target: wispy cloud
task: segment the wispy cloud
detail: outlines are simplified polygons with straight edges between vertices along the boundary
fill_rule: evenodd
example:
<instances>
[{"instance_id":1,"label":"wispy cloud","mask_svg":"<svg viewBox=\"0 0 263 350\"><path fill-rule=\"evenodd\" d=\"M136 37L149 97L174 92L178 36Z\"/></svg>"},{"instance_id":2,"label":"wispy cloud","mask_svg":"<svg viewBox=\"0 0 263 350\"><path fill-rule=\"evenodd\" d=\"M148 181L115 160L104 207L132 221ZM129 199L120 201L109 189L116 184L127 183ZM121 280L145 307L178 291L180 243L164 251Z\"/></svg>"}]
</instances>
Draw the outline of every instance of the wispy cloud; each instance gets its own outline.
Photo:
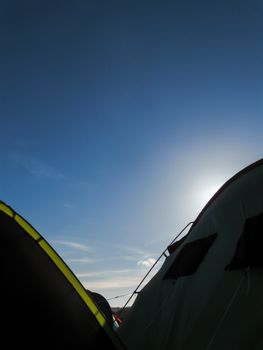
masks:
<instances>
[{"instance_id":1,"label":"wispy cloud","mask_svg":"<svg viewBox=\"0 0 263 350\"><path fill-rule=\"evenodd\" d=\"M71 266L77 277L87 290L88 289L100 293L108 298L113 298L121 294L132 293L139 284L144 276L156 261L153 253L137 247L123 244L116 244L103 241L93 241L87 244L80 243L73 240L60 239L53 241L62 252L65 260ZM140 288L141 289L156 272L160 265L152 270ZM121 304L123 300L115 300L110 303Z\"/></svg>"},{"instance_id":2,"label":"wispy cloud","mask_svg":"<svg viewBox=\"0 0 263 350\"><path fill-rule=\"evenodd\" d=\"M89 252L93 251L93 248L87 245L80 243L71 241L59 240L54 240L53 243L60 245L61 245L77 250L82 251Z\"/></svg>"},{"instance_id":3,"label":"wispy cloud","mask_svg":"<svg viewBox=\"0 0 263 350\"><path fill-rule=\"evenodd\" d=\"M133 291L137 288L143 278L146 277L139 290L143 288L155 274L160 267L161 263L158 263L150 272L147 277L146 274L156 261L153 254L150 254L143 249L139 249L135 246L117 245L103 241L90 242L86 244L81 243L74 240L64 240L60 239L53 242L57 245L58 251L60 250L66 262L72 269L79 280L86 289L99 293L109 300L111 306L123 306L127 298L126 295L132 295ZM135 299L135 297L128 303L131 305Z\"/></svg>"},{"instance_id":4,"label":"wispy cloud","mask_svg":"<svg viewBox=\"0 0 263 350\"><path fill-rule=\"evenodd\" d=\"M126 277L122 276L123 277L113 277L109 279L96 279L98 280L84 282L83 285L88 289L92 290L103 291L107 289L114 289L119 290L124 288L128 288L132 290L134 288L139 284L140 278L136 276L131 277L127 276Z\"/></svg>"},{"instance_id":5,"label":"wispy cloud","mask_svg":"<svg viewBox=\"0 0 263 350\"><path fill-rule=\"evenodd\" d=\"M74 180L70 181L68 185L72 188L76 190L88 191L89 190L93 188L94 186L91 182L86 180L82 180L75 178Z\"/></svg>"},{"instance_id":6,"label":"wispy cloud","mask_svg":"<svg viewBox=\"0 0 263 350\"><path fill-rule=\"evenodd\" d=\"M140 248L132 246L125 245L115 244L115 247L119 249L133 254L134 255L144 256L150 254L147 251L143 250Z\"/></svg>"},{"instance_id":7,"label":"wispy cloud","mask_svg":"<svg viewBox=\"0 0 263 350\"><path fill-rule=\"evenodd\" d=\"M69 263L86 264L86 263L90 264L94 263L98 261L97 259L87 258L88 257L83 257L81 258L70 258L64 259L68 262L67 263L71 264Z\"/></svg>"},{"instance_id":8,"label":"wispy cloud","mask_svg":"<svg viewBox=\"0 0 263 350\"><path fill-rule=\"evenodd\" d=\"M115 259L117 255L118 256L125 259L126 260L134 260L138 261L138 259L143 258L149 257L151 255L149 252L135 246L121 244L115 243L103 242L98 242L98 245L100 245L100 249L103 249L103 246L108 252L109 250L113 252L112 258Z\"/></svg>"},{"instance_id":9,"label":"wispy cloud","mask_svg":"<svg viewBox=\"0 0 263 350\"><path fill-rule=\"evenodd\" d=\"M39 159L35 157L30 155L17 153L12 153L11 158L17 165L22 167L27 171L33 175L39 177L53 179L64 179L65 177L62 173L48 164Z\"/></svg>"},{"instance_id":10,"label":"wispy cloud","mask_svg":"<svg viewBox=\"0 0 263 350\"><path fill-rule=\"evenodd\" d=\"M63 207L69 209L73 209L74 207L74 205L70 203L63 203Z\"/></svg>"},{"instance_id":11,"label":"wispy cloud","mask_svg":"<svg viewBox=\"0 0 263 350\"><path fill-rule=\"evenodd\" d=\"M89 181L85 179L80 179L77 177L71 177L66 174L62 173L60 170L46 162L40 158L35 156L28 153L23 153L23 151L17 151L9 154L9 158L13 164L20 168L25 170L28 173L38 178L43 178L53 180L64 180L65 185L72 190L73 189L77 191L89 191L93 188L93 184ZM61 204L66 208L70 209L75 208L73 204L69 202L65 202Z\"/></svg>"},{"instance_id":12,"label":"wispy cloud","mask_svg":"<svg viewBox=\"0 0 263 350\"><path fill-rule=\"evenodd\" d=\"M76 274L78 278L92 278L100 276L110 276L112 277L114 275L123 275L132 273L135 271L132 269L123 269L119 270L110 270L98 271L90 272L78 273Z\"/></svg>"},{"instance_id":13,"label":"wispy cloud","mask_svg":"<svg viewBox=\"0 0 263 350\"><path fill-rule=\"evenodd\" d=\"M136 263L138 264L136 265L144 267L148 268L152 267L155 264L156 260L157 259L151 258L146 258L148 259L140 260Z\"/></svg>"}]
</instances>

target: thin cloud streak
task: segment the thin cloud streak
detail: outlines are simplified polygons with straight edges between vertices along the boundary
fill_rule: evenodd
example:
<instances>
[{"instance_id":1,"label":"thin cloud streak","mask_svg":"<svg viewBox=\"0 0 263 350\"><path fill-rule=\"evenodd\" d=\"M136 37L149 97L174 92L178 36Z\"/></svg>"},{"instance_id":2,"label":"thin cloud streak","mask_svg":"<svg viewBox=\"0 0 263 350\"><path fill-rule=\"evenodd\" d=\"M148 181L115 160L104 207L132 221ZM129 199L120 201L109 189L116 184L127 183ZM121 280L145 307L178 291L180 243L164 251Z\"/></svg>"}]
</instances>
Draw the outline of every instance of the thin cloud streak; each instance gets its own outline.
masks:
<instances>
[{"instance_id":1,"label":"thin cloud streak","mask_svg":"<svg viewBox=\"0 0 263 350\"><path fill-rule=\"evenodd\" d=\"M106 275L106 276L119 275L130 273L136 271L132 269L124 269L122 270L108 270L92 272L78 273L75 275L79 278L94 277Z\"/></svg>"},{"instance_id":2,"label":"thin cloud streak","mask_svg":"<svg viewBox=\"0 0 263 350\"><path fill-rule=\"evenodd\" d=\"M26 171L35 176L43 178L47 178L56 180L59 179L65 179L65 176L60 172L59 171L48 164L35 157L30 155L17 153L13 153L11 156L12 161L19 166L24 168Z\"/></svg>"},{"instance_id":3,"label":"thin cloud streak","mask_svg":"<svg viewBox=\"0 0 263 350\"><path fill-rule=\"evenodd\" d=\"M69 258L65 259L69 265L71 262L72 264L75 263L79 263L84 264L88 263L89 264L93 264L97 262L98 261L97 259L93 259L85 257L81 258Z\"/></svg>"},{"instance_id":4,"label":"thin cloud streak","mask_svg":"<svg viewBox=\"0 0 263 350\"><path fill-rule=\"evenodd\" d=\"M153 259L154 254L145 251L136 247L122 245L111 243L107 243L99 241L92 242L92 246L82 244L78 242L59 239L60 240L53 240L53 244L61 246L59 250L63 250L63 246L72 249L76 251L82 251L91 253L95 254L100 257L95 259L98 261L134 261L136 267L138 261L143 261L149 259ZM87 257L74 257L74 260L68 260L68 262L77 262L77 259L81 259L78 261L82 262ZM62 253L66 253L65 251Z\"/></svg>"},{"instance_id":5,"label":"thin cloud streak","mask_svg":"<svg viewBox=\"0 0 263 350\"><path fill-rule=\"evenodd\" d=\"M87 252L92 252L93 250L93 248L84 244L83 244L76 242L70 241L58 240L54 240L53 243L60 245L61 245L74 249Z\"/></svg>"},{"instance_id":6,"label":"thin cloud streak","mask_svg":"<svg viewBox=\"0 0 263 350\"><path fill-rule=\"evenodd\" d=\"M63 203L63 207L69 209L73 209L74 207L74 205L70 203Z\"/></svg>"},{"instance_id":7,"label":"thin cloud streak","mask_svg":"<svg viewBox=\"0 0 263 350\"><path fill-rule=\"evenodd\" d=\"M138 264L136 265L144 267L148 268L152 267L155 264L156 260L157 259L151 258L146 258L148 259L140 260L136 263Z\"/></svg>"},{"instance_id":8,"label":"thin cloud streak","mask_svg":"<svg viewBox=\"0 0 263 350\"><path fill-rule=\"evenodd\" d=\"M93 185L88 181L83 180L73 179L64 174L49 164L36 157L29 154L25 154L17 152L9 154L9 157L14 164L22 168L29 173L34 176L40 178L44 178L52 180L64 180L67 186L77 189L82 190L90 190ZM74 206L70 203L63 203L63 206L67 208L73 208Z\"/></svg>"},{"instance_id":9,"label":"thin cloud streak","mask_svg":"<svg viewBox=\"0 0 263 350\"><path fill-rule=\"evenodd\" d=\"M108 251L110 250L116 252L117 250L119 258L123 258L126 260L134 260L138 261L139 258L144 259L153 255L155 255L151 252L143 250L140 248L132 246L124 245L116 243L100 242L98 242L97 244L98 248L100 245L100 250L104 248ZM114 254L113 259L116 259L116 254Z\"/></svg>"},{"instance_id":10,"label":"thin cloud streak","mask_svg":"<svg viewBox=\"0 0 263 350\"><path fill-rule=\"evenodd\" d=\"M58 240L54 243L61 245L61 249L64 250L69 247L72 250L68 253L75 255L65 259L68 264L71 265L73 270L78 278L85 288L98 292L105 296L110 295L114 296L119 294L121 289L124 293L131 292L136 288L142 279L155 262L154 255L136 247L118 244L101 242L103 241L92 242L92 248L88 245L81 244L74 241ZM122 262L133 261L132 267L126 268L101 269L102 263L108 263L113 260ZM92 253L92 256L80 256L81 252ZM151 277L156 271L156 269L150 273L149 277ZM157 268L160 267L159 263ZM118 254L116 257L116 251ZM85 268L85 262L87 265Z\"/></svg>"},{"instance_id":11,"label":"thin cloud streak","mask_svg":"<svg viewBox=\"0 0 263 350\"><path fill-rule=\"evenodd\" d=\"M89 278L95 277L100 275L98 274L95 276L87 276L83 277L83 281L82 282L85 287L91 290L95 290L99 291L103 293L109 289L113 291L116 289L116 296L119 290L128 288L131 293L138 286L142 279L145 275L145 270L142 275L142 271L136 271L132 270L131 272L127 271L128 275L124 276L118 276L114 276L114 274L109 274L107 278L102 278L87 280L85 280L85 277L91 277ZM151 278L155 275L156 271L152 271L144 282L140 288L141 289L146 285ZM122 272L121 275L125 272ZM102 272L103 273L106 271Z\"/></svg>"},{"instance_id":12,"label":"thin cloud streak","mask_svg":"<svg viewBox=\"0 0 263 350\"><path fill-rule=\"evenodd\" d=\"M140 278L136 277L124 277L118 278L120 277L113 277L115 278L107 279L99 279L95 281L87 281L83 282L83 284L87 289L94 290L99 290L97 291L108 289L114 289L118 290L124 288L128 288L132 289L136 287L138 284L140 280Z\"/></svg>"}]
</instances>

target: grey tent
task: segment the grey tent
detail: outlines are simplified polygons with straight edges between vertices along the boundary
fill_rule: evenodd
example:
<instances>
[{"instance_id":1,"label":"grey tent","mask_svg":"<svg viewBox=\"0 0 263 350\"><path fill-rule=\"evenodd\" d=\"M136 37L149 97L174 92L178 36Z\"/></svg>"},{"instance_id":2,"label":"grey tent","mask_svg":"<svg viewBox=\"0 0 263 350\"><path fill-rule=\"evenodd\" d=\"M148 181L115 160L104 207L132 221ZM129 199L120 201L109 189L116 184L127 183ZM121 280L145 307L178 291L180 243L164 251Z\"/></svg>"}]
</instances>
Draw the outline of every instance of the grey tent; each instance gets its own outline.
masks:
<instances>
[{"instance_id":1,"label":"grey tent","mask_svg":"<svg viewBox=\"0 0 263 350\"><path fill-rule=\"evenodd\" d=\"M168 248L170 253L159 271L139 293L130 311L128 319L119 327L119 334L129 350L166 350L170 349L187 350L191 349L200 350L256 350L263 349L263 163L262 159L242 170L225 183L218 192L214 195L201 212L184 238Z\"/></svg>"},{"instance_id":2,"label":"grey tent","mask_svg":"<svg viewBox=\"0 0 263 350\"><path fill-rule=\"evenodd\" d=\"M14 344L32 348L68 348L77 349L81 347L87 349L101 349L120 350L125 348L95 301L92 297L92 293L88 293L70 269L41 235L25 220L12 209L4 203L0 201L0 219L1 241L0 267L1 275L1 326L0 331L2 344L7 348L11 348Z\"/></svg>"}]
</instances>

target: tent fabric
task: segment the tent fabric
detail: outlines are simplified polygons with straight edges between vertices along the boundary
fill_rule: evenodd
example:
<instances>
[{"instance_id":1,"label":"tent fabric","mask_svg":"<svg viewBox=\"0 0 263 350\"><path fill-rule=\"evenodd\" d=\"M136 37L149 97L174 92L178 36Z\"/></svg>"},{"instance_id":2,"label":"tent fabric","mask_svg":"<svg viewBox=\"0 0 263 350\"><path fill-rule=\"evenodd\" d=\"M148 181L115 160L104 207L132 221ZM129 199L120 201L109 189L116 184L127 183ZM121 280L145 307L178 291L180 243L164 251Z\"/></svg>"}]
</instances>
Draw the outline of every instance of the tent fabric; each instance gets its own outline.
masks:
<instances>
[{"instance_id":1,"label":"tent fabric","mask_svg":"<svg viewBox=\"0 0 263 350\"><path fill-rule=\"evenodd\" d=\"M187 350L191 349L200 350L220 350L224 349L247 350L263 349L263 337L262 333L263 325L263 281L262 250L263 237L262 224L263 202L263 160L259 160L242 170L225 183L199 214L186 237L165 261L159 271L139 293L133 305L130 310L128 319L120 326L118 333L129 350L170 350L174 349ZM216 231L217 235L193 273L175 278L165 278L178 259L180 263L188 260L186 246L214 234Z\"/></svg>"},{"instance_id":2,"label":"tent fabric","mask_svg":"<svg viewBox=\"0 0 263 350\"><path fill-rule=\"evenodd\" d=\"M48 348L68 346L76 348L83 346L87 349L93 349L100 348L114 350L125 349L121 341L107 323L103 314L70 269L41 235L24 219L4 203L0 201L0 224L2 249L0 255L1 277L1 339L6 348L17 345L33 346L37 348Z\"/></svg>"}]
</instances>

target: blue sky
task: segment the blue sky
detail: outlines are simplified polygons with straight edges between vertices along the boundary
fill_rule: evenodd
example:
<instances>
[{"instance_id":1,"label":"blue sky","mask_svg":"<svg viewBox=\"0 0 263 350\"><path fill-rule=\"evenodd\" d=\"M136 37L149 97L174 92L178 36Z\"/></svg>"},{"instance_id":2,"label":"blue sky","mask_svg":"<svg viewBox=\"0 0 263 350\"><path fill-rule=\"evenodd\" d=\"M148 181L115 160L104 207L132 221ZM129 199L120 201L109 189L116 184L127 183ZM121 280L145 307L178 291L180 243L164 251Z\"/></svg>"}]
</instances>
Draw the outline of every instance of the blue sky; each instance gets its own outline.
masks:
<instances>
[{"instance_id":1,"label":"blue sky","mask_svg":"<svg viewBox=\"0 0 263 350\"><path fill-rule=\"evenodd\" d=\"M51 244L68 264L86 287L109 298L131 292L149 267L183 226L195 218L209 198L226 180L244 167L262 157L263 139L262 97L263 77L262 23L263 7L261 0L181 1L123 1L2 1L0 3L0 119L0 157L1 161L0 184L1 200L10 205L30 222ZM122 304L127 300L121 298L111 301L112 305Z\"/></svg>"}]
</instances>

